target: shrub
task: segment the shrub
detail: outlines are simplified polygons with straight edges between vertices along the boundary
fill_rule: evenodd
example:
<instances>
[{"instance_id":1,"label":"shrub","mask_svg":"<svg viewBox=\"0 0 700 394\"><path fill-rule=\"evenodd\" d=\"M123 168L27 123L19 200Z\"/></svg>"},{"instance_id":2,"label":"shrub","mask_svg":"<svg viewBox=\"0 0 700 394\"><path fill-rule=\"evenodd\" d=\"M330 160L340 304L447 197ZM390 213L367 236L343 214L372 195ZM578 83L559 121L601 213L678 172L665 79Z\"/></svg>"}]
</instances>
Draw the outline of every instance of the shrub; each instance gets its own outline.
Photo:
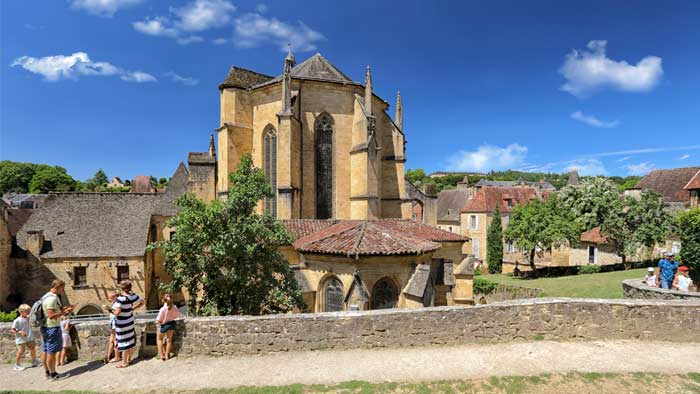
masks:
<instances>
[{"instance_id":1,"label":"shrub","mask_svg":"<svg viewBox=\"0 0 700 394\"><path fill-rule=\"evenodd\" d=\"M0 322L11 322L15 320L18 315L16 310L14 311L8 312L4 312L0 311Z\"/></svg>"},{"instance_id":2,"label":"shrub","mask_svg":"<svg viewBox=\"0 0 700 394\"><path fill-rule=\"evenodd\" d=\"M473 294L488 294L493 292L497 289L498 285L496 282L493 282L483 278L475 277L473 280Z\"/></svg>"},{"instance_id":3,"label":"shrub","mask_svg":"<svg viewBox=\"0 0 700 394\"><path fill-rule=\"evenodd\" d=\"M589 274L598 273L602 270L600 265L594 265L590 264L592 265L583 265L578 268L578 274Z\"/></svg>"}]
</instances>

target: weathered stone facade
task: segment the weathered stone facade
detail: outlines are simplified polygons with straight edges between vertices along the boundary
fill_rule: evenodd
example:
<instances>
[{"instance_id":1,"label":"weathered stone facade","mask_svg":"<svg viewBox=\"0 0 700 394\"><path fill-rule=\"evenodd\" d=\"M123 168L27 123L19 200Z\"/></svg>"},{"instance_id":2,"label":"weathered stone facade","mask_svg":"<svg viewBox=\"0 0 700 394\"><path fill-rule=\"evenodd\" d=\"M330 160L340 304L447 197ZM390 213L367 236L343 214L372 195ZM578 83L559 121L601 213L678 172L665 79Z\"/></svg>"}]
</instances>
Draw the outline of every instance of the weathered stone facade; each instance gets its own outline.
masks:
<instances>
[{"instance_id":1,"label":"weathered stone facade","mask_svg":"<svg viewBox=\"0 0 700 394\"><path fill-rule=\"evenodd\" d=\"M9 295L11 290L10 271L10 256L12 248L12 238L9 231L8 224L8 211L9 207L2 201L0 199L0 312L8 308L7 298Z\"/></svg>"},{"instance_id":2,"label":"weathered stone facade","mask_svg":"<svg viewBox=\"0 0 700 394\"><path fill-rule=\"evenodd\" d=\"M697 342L697 329L700 325L700 302L681 301L560 299L531 299L467 307L449 307L313 314L275 315L256 317L226 317L192 318L178 322L174 348L181 355L239 356L291 351L336 350L385 347L389 348L480 343L498 343L538 339L582 341L599 340L641 340L650 339L674 342ZM108 334L107 322L84 322L77 327L81 344L81 359L88 360L103 358ZM141 355L154 354L154 346L147 346L156 331L153 321L137 320L136 328L139 340L137 348ZM1 323L0 328L0 359L5 362L10 361L15 352L14 338L8 331L9 323Z\"/></svg>"},{"instance_id":3,"label":"weathered stone facade","mask_svg":"<svg viewBox=\"0 0 700 394\"><path fill-rule=\"evenodd\" d=\"M687 292L650 287L645 284L643 284L641 279L627 279L622 282L623 291L625 299L646 299L679 300L690 300L700 302L700 292L691 291Z\"/></svg>"}]
</instances>

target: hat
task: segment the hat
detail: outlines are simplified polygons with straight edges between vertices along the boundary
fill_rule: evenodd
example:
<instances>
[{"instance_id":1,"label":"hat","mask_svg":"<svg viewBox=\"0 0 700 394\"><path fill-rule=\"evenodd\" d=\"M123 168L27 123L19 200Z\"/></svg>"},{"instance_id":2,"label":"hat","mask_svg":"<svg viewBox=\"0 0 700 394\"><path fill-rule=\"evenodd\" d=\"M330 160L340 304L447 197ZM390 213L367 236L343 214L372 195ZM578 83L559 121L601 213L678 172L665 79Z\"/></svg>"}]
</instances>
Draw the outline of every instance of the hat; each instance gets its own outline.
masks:
<instances>
[{"instance_id":1,"label":"hat","mask_svg":"<svg viewBox=\"0 0 700 394\"><path fill-rule=\"evenodd\" d=\"M682 266L678 268L679 271L684 272L688 272L689 270L690 269L686 266Z\"/></svg>"},{"instance_id":2,"label":"hat","mask_svg":"<svg viewBox=\"0 0 700 394\"><path fill-rule=\"evenodd\" d=\"M671 252L665 251L663 254L663 256L668 257L673 256L673 253Z\"/></svg>"},{"instance_id":3,"label":"hat","mask_svg":"<svg viewBox=\"0 0 700 394\"><path fill-rule=\"evenodd\" d=\"M648 272L654 272L654 268L653 267L649 267L648 270Z\"/></svg>"}]
</instances>

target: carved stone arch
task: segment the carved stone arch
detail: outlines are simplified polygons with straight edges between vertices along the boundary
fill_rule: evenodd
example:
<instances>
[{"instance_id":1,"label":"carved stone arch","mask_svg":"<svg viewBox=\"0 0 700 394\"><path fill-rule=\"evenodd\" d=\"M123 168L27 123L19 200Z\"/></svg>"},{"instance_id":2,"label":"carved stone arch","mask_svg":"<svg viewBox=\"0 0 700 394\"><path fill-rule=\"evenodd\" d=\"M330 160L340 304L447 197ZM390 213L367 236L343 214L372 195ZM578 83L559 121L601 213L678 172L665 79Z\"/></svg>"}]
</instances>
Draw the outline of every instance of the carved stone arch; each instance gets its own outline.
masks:
<instances>
[{"instance_id":1,"label":"carved stone arch","mask_svg":"<svg viewBox=\"0 0 700 394\"><path fill-rule=\"evenodd\" d=\"M335 124L333 117L326 112L322 112L315 120L314 128L315 142L314 140L315 161L316 219L328 219L333 217L333 185L334 163L333 145Z\"/></svg>"},{"instance_id":2,"label":"carved stone arch","mask_svg":"<svg viewBox=\"0 0 700 394\"><path fill-rule=\"evenodd\" d=\"M379 279L373 286L371 298L371 305L372 309L389 309L394 308L398 305L399 292L399 288L396 282L391 278L386 276Z\"/></svg>"},{"instance_id":3,"label":"carved stone arch","mask_svg":"<svg viewBox=\"0 0 700 394\"><path fill-rule=\"evenodd\" d=\"M84 304L76 313L76 315L103 315L104 313L103 309L99 305L93 304Z\"/></svg>"},{"instance_id":4,"label":"carved stone arch","mask_svg":"<svg viewBox=\"0 0 700 394\"><path fill-rule=\"evenodd\" d=\"M264 205L264 212L274 217L277 217L277 143L278 139L276 130L273 125L269 124L263 129L263 168L266 177L270 183L273 195L274 196L265 198Z\"/></svg>"},{"instance_id":5,"label":"carved stone arch","mask_svg":"<svg viewBox=\"0 0 700 394\"><path fill-rule=\"evenodd\" d=\"M319 300L320 311L325 312L344 311L344 287L342 282L339 277L333 274L329 274L320 282L319 291L320 295Z\"/></svg>"}]
</instances>

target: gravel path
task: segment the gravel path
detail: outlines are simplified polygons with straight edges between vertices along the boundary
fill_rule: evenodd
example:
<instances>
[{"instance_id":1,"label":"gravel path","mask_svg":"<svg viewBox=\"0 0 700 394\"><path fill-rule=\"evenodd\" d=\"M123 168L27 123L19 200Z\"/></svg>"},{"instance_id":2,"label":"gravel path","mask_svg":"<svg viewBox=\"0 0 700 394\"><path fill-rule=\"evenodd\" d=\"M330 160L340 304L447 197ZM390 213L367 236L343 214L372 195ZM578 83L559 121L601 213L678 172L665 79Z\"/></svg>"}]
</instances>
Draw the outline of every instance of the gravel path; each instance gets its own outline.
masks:
<instances>
[{"instance_id":1,"label":"gravel path","mask_svg":"<svg viewBox=\"0 0 700 394\"><path fill-rule=\"evenodd\" d=\"M642 372L677 373L700 372L700 345L696 343L683 344L658 342L624 341L598 342L559 342L538 341L523 343L438 347L285 353L271 355L230 358L199 357L187 358L175 358L165 363L156 359L143 360L126 369L116 369L113 363L105 367L99 362L69 364L58 372L71 372L71 378L52 383L44 379L42 367L14 373L9 365L0 366L0 389L52 390L139 391L153 391L166 388L189 390L205 388L223 388L244 385L267 386L297 383L310 384L329 384L352 380L375 382L397 381L404 382L460 379L512 375L534 375L543 373L588 372Z\"/></svg>"}]
</instances>

